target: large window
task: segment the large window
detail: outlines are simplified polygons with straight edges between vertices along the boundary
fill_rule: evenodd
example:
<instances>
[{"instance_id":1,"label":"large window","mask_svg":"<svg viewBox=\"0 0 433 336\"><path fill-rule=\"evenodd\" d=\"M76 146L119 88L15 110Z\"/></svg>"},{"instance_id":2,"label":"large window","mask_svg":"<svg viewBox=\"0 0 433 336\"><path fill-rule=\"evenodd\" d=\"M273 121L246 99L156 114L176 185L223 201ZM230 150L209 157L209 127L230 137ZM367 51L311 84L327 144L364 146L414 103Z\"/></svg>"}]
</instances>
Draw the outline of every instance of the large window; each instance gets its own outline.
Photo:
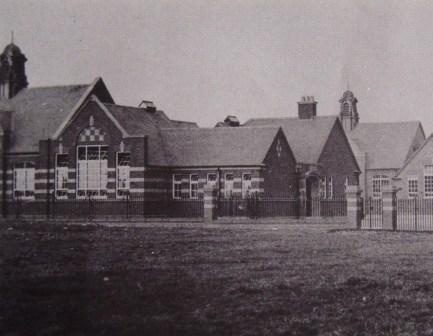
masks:
<instances>
[{"instance_id":1,"label":"large window","mask_svg":"<svg viewBox=\"0 0 433 336\"><path fill-rule=\"evenodd\" d=\"M182 177L181 175L173 175L173 199L180 199L181 197L181 193Z\"/></svg>"},{"instance_id":2,"label":"large window","mask_svg":"<svg viewBox=\"0 0 433 336\"><path fill-rule=\"evenodd\" d=\"M249 173L245 173L242 177L242 197L244 198L248 196L249 196L252 186L252 175Z\"/></svg>"},{"instance_id":3,"label":"large window","mask_svg":"<svg viewBox=\"0 0 433 336\"><path fill-rule=\"evenodd\" d=\"M424 168L424 194L426 198L433 198L433 165L426 165Z\"/></svg>"},{"instance_id":4,"label":"large window","mask_svg":"<svg viewBox=\"0 0 433 336\"><path fill-rule=\"evenodd\" d=\"M130 153L124 152L118 152L117 155L117 165L116 163L117 170L116 174L117 180L116 184L117 196L118 198L122 198L127 196L130 190Z\"/></svg>"},{"instance_id":5,"label":"large window","mask_svg":"<svg viewBox=\"0 0 433 336\"><path fill-rule=\"evenodd\" d=\"M412 198L417 197L418 191L418 178L415 176L410 176L412 177L408 177L408 194L409 198Z\"/></svg>"},{"instance_id":6,"label":"large window","mask_svg":"<svg viewBox=\"0 0 433 336\"><path fill-rule=\"evenodd\" d=\"M195 174L194 175L190 175L190 198L193 199L197 199L198 197L198 188L199 176Z\"/></svg>"},{"instance_id":7,"label":"large window","mask_svg":"<svg viewBox=\"0 0 433 336\"><path fill-rule=\"evenodd\" d=\"M231 173L229 173L225 175L224 194L226 198L233 196L234 182L234 175Z\"/></svg>"},{"instance_id":8,"label":"large window","mask_svg":"<svg viewBox=\"0 0 433 336\"><path fill-rule=\"evenodd\" d=\"M107 197L108 171L108 146L93 146L79 146L77 149L77 197L88 197L92 196L99 197Z\"/></svg>"},{"instance_id":9,"label":"large window","mask_svg":"<svg viewBox=\"0 0 433 336\"><path fill-rule=\"evenodd\" d=\"M55 181L55 192L56 198L67 198L68 190L68 174L69 158L68 154L56 154Z\"/></svg>"},{"instance_id":10,"label":"large window","mask_svg":"<svg viewBox=\"0 0 433 336\"><path fill-rule=\"evenodd\" d=\"M30 199L34 198L35 182L35 167L33 162L22 162L20 163L16 163L14 167L14 197L21 199Z\"/></svg>"},{"instance_id":11,"label":"large window","mask_svg":"<svg viewBox=\"0 0 433 336\"><path fill-rule=\"evenodd\" d=\"M373 198L381 198L381 194L384 186L389 185L389 177L385 175L377 175L373 176L372 180Z\"/></svg>"}]
</instances>

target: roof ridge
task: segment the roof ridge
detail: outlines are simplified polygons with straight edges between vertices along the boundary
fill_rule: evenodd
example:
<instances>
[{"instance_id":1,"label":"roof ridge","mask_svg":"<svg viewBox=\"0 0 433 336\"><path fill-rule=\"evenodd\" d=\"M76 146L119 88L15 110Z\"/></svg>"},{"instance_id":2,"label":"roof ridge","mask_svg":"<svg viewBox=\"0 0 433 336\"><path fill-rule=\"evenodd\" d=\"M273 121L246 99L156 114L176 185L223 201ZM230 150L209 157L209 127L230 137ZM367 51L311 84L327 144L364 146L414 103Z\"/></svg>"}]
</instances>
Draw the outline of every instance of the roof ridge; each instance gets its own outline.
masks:
<instances>
[{"instance_id":1,"label":"roof ridge","mask_svg":"<svg viewBox=\"0 0 433 336\"><path fill-rule=\"evenodd\" d=\"M142 110L146 111L146 109L141 107L132 106L120 104L114 103L102 103L107 106L109 105L110 106L115 106L129 108L138 110Z\"/></svg>"},{"instance_id":2,"label":"roof ridge","mask_svg":"<svg viewBox=\"0 0 433 336\"><path fill-rule=\"evenodd\" d=\"M277 129L281 128L280 126L272 125L260 125L258 126L250 126L228 127L207 127L187 128L165 127L163 127L159 128L164 131L189 131L212 130L217 131L230 130L249 129L254 130L262 128L265 129ZM193 122L189 122L194 124L196 124Z\"/></svg>"},{"instance_id":3,"label":"roof ridge","mask_svg":"<svg viewBox=\"0 0 433 336\"><path fill-rule=\"evenodd\" d=\"M253 120L285 120L290 119L290 120L309 121L318 119L331 118L338 118L338 115L319 115L321 116L316 116L312 118L303 119L299 119L301 118L295 116L293 117L266 117L254 118L250 118L246 123Z\"/></svg>"},{"instance_id":4,"label":"roof ridge","mask_svg":"<svg viewBox=\"0 0 433 336\"><path fill-rule=\"evenodd\" d=\"M56 85L38 86L24 88L24 90L39 89L57 88L73 87L82 86L82 87L87 86L89 86L93 83L89 83L85 84L74 84L60 85Z\"/></svg>"},{"instance_id":5,"label":"roof ridge","mask_svg":"<svg viewBox=\"0 0 433 336\"><path fill-rule=\"evenodd\" d=\"M407 121L394 121L376 122L361 122L357 125L370 125L374 124L375 125L392 124L401 124L416 123L420 124L422 122L418 120L409 120ZM355 128L356 130L356 127Z\"/></svg>"}]
</instances>

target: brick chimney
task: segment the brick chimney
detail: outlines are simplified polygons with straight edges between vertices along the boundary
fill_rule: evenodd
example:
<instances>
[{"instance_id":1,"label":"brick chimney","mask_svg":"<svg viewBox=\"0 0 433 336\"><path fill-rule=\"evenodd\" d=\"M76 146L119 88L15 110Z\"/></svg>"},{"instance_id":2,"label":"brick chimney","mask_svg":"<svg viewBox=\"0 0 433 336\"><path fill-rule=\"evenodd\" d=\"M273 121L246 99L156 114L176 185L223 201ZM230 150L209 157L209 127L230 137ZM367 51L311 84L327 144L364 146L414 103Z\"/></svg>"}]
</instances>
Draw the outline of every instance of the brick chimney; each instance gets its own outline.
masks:
<instances>
[{"instance_id":1,"label":"brick chimney","mask_svg":"<svg viewBox=\"0 0 433 336\"><path fill-rule=\"evenodd\" d=\"M300 102L298 102L298 113L299 119L314 119L316 116L316 107L317 103L314 98L314 96L303 96Z\"/></svg>"}]
</instances>

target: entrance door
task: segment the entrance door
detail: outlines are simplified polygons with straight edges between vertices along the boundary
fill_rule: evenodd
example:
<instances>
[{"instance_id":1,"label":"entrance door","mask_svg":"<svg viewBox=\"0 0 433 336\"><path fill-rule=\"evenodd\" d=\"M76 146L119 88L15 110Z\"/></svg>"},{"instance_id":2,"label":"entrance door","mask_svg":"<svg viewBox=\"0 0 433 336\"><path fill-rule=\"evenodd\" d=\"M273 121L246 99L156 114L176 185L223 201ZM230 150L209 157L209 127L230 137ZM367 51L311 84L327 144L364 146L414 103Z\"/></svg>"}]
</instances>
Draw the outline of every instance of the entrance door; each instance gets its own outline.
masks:
<instances>
[{"instance_id":1,"label":"entrance door","mask_svg":"<svg viewBox=\"0 0 433 336\"><path fill-rule=\"evenodd\" d=\"M317 204L318 206L320 201L319 198L319 191L320 187L319 178L316 176L311 176L307 178L306 183L306 215L309 216L317 215Z\"/></svg>"}]
</instances>

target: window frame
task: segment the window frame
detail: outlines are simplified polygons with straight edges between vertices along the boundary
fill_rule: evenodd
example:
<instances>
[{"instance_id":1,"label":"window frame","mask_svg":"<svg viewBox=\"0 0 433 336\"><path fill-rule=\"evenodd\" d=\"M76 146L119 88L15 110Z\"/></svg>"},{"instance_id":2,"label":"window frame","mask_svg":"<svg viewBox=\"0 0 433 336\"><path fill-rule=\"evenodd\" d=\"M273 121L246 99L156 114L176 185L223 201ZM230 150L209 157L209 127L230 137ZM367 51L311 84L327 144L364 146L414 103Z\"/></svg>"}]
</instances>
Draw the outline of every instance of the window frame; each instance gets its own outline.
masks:
<instances>
[{"instance_id":1,"label":"window frame","mask_svg":"<svg viewBox=\"0 0 433 336\"><path fill-rule=\"evenodd\" d=\"M33 200L35 197L35 173L36 175L35 163L32 161L24 161L22 162L18 162L14 164L13 175L13 195L14 199L27 200ZM17 189L18 184L17 181L17 176L19 171L24 171L24 189ZM32 180L28 181L29 171L34 171L30 176L34 176ZM17 195L17 191L23 193L23 195ZM23 165L23 167L17 167L17 165ZM27 188L31 183L31 188Z\"/></svg>"},{"instance_id":2,"label":"window frame","mask_svg":"<svg viewBox=\"0 0 433 336\"><path fill-rule=\"evenodd\" d=\"M68 194L69 172L69 154L67 153L56 153L55 158L55 183L54 187L55 191L55 195L56 199L66 199L68 198ZM62 188L59 188L59 179L58 181L59 175L59 171L61 170L65 170L66 176L66 183L65 181L66 186ZM58 162L59 162L58 158L60 157L58 156L66 156L67 158L67 162L68 162L67 166L63 166L59 167ZM62 168L64 169L59 169Z\"/></svg>"},{"instance_id":3,"label":"window frame","mask_svg":"<svg viewBox=\"0 0 433 336\"><path fill-rule=\"evenodd\" d=\"M225 198L229 198L233 196L234 192L234 173L225 173L224 176L224 196ZM228 185L227 180L228 182L227 177L229 175L233 176L232 177L230 185L231 185L230 192L229 194L228 190L229 191L227 187Z\"/></svg>"},{"instance_id":4,"label":"window frame","mask_svg":"<svg viewBox=\"0 0 433 336\"><path fill-rule=\"evenodd\" d=\"M433 198L433 165L424 165L424 169L423 172L424 176L423 177L424 197L428 199L429 199ZM428 177L429 178L431 186L431 191L427 191L427 185L426 181ZM431 172L427 172L427 167L431 168Z\"/></svg>"},{"instance_id":5,"label":"window frame","mask_svg":"<svg viewBox=\"0 0 433 336\"><path fill-rule=\"evenodd\" d=\"M108 196L108 174L109 170L108 165L108 160L109 146L104 144L89 144L85 145L77 145L76 148L76 199L84 199L90 197L98 199L106 199ZM79 165L81 161L86 161L86 163L89 161L99 161L99 185L98 189L90 188L88 186L89 184L88 163L86 169L86 174L87 180L85 189L80 188L80 169ZM106 180L107 185L106 189L101 189L101 162L106 160ZM98 147L98 160L88 160L88 147ZM85 160L79 160L79 148L85 148L86 158ZM102 154L101 148L106 148L106 159L102 160L101 157L102 157L101 152ZM84 191L84 195L80 194Z\"/></svg>"},{"instance_id":6,"label":"window frame","mask_svg":"<svg viewBox=\"0 0 433 336\"><path fill-rule=\"evenodd\" d=\"M415 198L418 196L419 188L418 180L418 176L408 176L407 179L407 183L408 189L407 187L408 193L408 198ZM412 181L412 186L411 184ZM413 183L414 182L416 183Z\"/></svg>"},{"instance_id":7,"label":"window frame","mask_svg":"<svg viewBox=\"0 0 433 336\"><path fill-rule=\"evenodd\" d=\"M131 171L130 169L131 165L131 153L128 151L124 151L122 152L116 152L116 198L121 199L122 199L126 198L128 194L129 195L131 188L131 179L130 175ZM127 185L128 186L120 188L119 184L120 180L119 179L120 175L119 171L120 171L119 167L127 167L128 169L128 174L126 183ZM129 155L129 160L128 165L125 165L119 166L119 154L122 155Z\"/></svg>"},{"instance_id":8,"label":"window frame","mask_svg":"<svg viewBox=\"0 0 433 336\"><path fill-rule=\"evenodd\" d=\"M198 199L199 181L199 175L197 174L190 174L189 184L190 184L189 188L190 194L189 192L190 199ZM193 195L193 184L195 188L194 192L197 194L195 195ZM192 176L197 177L197 178L198 179L193 181Z\"/></svg>"},{"instance_id":9,"label":"window frame","mask_svg":"<svg viewBox=\"0 0 433 336\"><path fill-rule=\"evenodd\" d=\"M173 174L172 177L172 198L175 200L181 199L182 197L182 174ZM178 180L176 180L176 176L178 176L181 178ZM178 191L179 192L179 196L176 196L176 192ZM179 188L177 191L176 186L179 186Z\"/></svg>"},{"instance_id":10,"label":"window frame","mask_svg":"<svg viewBox=\"0 0 433 336\"><path fill-rule=\"evenodd\" d=\"M207 184L215 187L217 185L218 181L218 174L216 173L208 173L207 176L206 180ZM214 181L210 181L209 178L210 175L215 175L215 179Z\"/></svg>"},{"instance_id":11,"label":"window frame","mask_svg":"<svg viewBox=\"0 0 433 336\"><path fill-rule=\"evenodd\" d=\"M327 191L326 198L329 199L333 199L334 193L333 177L332 176L328 176L327 179Z\"/></svg>"},{"instance_id":12,"label":"window frame","mask_svg":"<svg viewBox=\"0 0 433 336\"><path fill-rule=\"evenodd\" d=\"M252 188L252 173L242 173L242 174L241 186L242 198L247 198L245 197L249 196L250 191ZM247 184L244 184L245 178L245 176L249 176L248 175L250 176L249 183ZM245 185L249 185L249 187L248 189L244 188L247 186Z\"/></svg>"},{"instance_id":13,"label":"window frame","mask_svg":"<svg viewBox=\"0 0 433 336\"><path fill-rule=\"evenodd\" d=\"M382 197L382 195L383 187L390 184L390 178L386 175L381 174L377 174L372 177L372 196L374 199L378 199ZM375 183L376 181L376 186L378 185L379 188L380 189L375 191Z\"/></svg>"}]
</instances>

